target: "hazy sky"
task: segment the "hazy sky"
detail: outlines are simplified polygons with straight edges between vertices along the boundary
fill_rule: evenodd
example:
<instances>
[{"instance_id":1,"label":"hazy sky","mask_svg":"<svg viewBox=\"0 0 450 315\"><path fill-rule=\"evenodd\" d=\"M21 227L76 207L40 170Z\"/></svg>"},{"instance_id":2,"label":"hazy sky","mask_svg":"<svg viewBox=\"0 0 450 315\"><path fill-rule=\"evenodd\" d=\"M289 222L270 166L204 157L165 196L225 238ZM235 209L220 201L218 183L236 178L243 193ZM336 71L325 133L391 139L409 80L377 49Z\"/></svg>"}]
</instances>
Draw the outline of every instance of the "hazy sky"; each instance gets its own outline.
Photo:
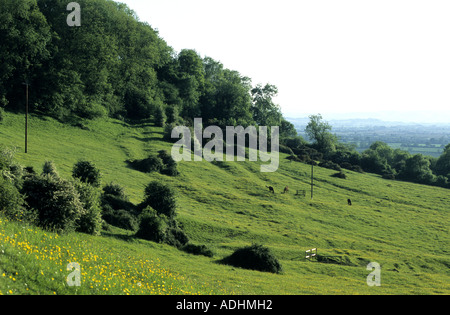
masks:
<instances>
[{"instance_id":1,"label":"hazy sky","mask_svg":"<svg viewBox=\"0 0 450 315\"><path fill-rule=\"evenodd\" d=\"M383 111L411 112L419 110L447 112L434 118L450 120L450 0L280 0L276 1L260 0L121 0L134 10L142 21L148 22L178 52L183 48L195 49L202 57L208 56L223 63L225 67L252 78L253 84L268 83L278 86L279 94L276 100L286 117L300 117L312 113L359 113Z\"/></svg>"}]
</instances>

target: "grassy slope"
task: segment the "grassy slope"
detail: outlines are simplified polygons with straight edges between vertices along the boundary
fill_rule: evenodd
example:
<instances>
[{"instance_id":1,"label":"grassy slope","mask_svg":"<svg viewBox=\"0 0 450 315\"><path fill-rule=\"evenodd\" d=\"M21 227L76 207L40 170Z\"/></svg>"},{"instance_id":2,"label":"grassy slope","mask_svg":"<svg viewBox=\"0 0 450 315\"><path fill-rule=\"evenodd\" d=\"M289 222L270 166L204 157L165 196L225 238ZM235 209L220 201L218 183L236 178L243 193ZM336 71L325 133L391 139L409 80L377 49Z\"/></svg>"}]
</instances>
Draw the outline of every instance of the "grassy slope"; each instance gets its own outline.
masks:
<instances>
[{"instance_id":1,"label":"grassy slope","mask_svg":"<svg viewBox=\"0 0 450 315\"><path fill-rule=\"evenodd\" d=\"M346 180L331 177L334 171L315 167L315 199L294 196L295 190L309 190L310 166L285 160L283 155L278 173L260 173L258 162L242 162L214 164L203 162L183 162L179 164L180 176L173 178L158 174L143 174L127 167L125 159L145 157L148 153L171 148L170 144L161 141L162 129L146 123L131 126L115 120L104 120L89 122L90 131L60 124L51 119L32 117L29 140L29 154L23 154L23 116L8 114L0 129L0 143L18 147L16 158L25 166L31 165L40 170L45 160L54 160L62 177L69 177L74 163L83 156L94 162L103 172L103 183L114 181L124 186L134 203L142 200L144 186L152 179L162 180L174 186L178 192L179 218L193 242L210 246L217 253L213 259L185 254L168 246L127 238L127 233L119 230L97 237L78 235L71 237L83 239L81 251L96 253L105 248L120 248L120 253L137 259L158 260L161 266L180 276L184 280L174 281L171 293L195 292L202 293L284 294L450 294L449 255L449 220L450 198L448 190L408 183L384 180L372 174L360 174L348 171ZM284 267L284 274L278 275L250 271L217 264L219 259L229 254L237 247L248 245L253 242L262 243L272 249ZM370 272L365 268L370 261L381 263L381 287L368 287L366 278ZM303 251L317 246L319 254L332 256L339 264L321 263L305 261ZM0 259L0 291L8 293L8 272L2 285L1 268L18 269L20 264L33 264L32 260L25 262L13 259L7 264ZM5 230L20 228L10 223L3 223ZM269 194L266 184L275 187L276 194ZM57 293L67 293L63 285L53 290ZM51 292L36 284L35 292ZM291 193L280 193L284 186L290 186ZM347 197L352 199L353 206L346 206ZM87 283L83 288L90 291ZM22 286L16 285L19 293Z\"/></svg>"}]
</instances>

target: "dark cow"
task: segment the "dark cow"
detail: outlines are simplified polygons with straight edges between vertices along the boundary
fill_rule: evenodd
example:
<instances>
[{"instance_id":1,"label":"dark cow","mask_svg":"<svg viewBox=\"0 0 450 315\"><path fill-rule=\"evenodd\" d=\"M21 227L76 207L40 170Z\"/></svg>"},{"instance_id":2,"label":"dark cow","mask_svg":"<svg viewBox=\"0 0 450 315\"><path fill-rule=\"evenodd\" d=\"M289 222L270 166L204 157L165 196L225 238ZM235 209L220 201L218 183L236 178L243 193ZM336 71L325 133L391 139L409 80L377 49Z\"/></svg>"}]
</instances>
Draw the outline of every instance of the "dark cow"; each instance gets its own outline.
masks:
<instances>
[{"instance_id":1,"label":"dark cow","mask_svg":"<svg viewBox=\"0 0 450 315\"><path fill-rule=\"evenodd\" d=\"M268 190L273 193L275 193L274 190L275 189L271 186L265 186L270 189Z\"/></svg>"},{"instance_id":2,"label":"dark cow","mask_svg":"<svg viewBox=\"0 0 450 315\"><path fill-rule=\"evenodd\" d=\"M283 193L287 193L289 191L289 187L287 185L284 189Z\"/></svg>"},{"instance_id":3,"label":"dark cow","mask_svg":"<svg viewBox=\"0 0 450 315\"><path fill-rule=\"evenodd\" d=\"M346 200L348 201L348 205L350 205L351 207L352 203L351 199Z\"/></svg>"}]
</instances>

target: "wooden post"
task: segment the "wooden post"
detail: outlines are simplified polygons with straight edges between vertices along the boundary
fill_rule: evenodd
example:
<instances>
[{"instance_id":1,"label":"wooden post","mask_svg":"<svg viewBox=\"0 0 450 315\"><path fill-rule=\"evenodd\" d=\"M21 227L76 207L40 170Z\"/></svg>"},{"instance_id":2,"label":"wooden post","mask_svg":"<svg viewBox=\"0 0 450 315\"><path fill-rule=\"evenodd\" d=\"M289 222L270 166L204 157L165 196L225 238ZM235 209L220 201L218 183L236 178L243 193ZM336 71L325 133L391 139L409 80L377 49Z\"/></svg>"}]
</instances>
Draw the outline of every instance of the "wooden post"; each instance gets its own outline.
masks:
<instances>
[{"instance_id":1,"label":"wooden post","mask_svg":"<svg viewBox=\"0 0 450 315\"><path fill-rule=\"evenodd\" d=\"M29 86L30 85L27 80L25 83L23 83L26 87L26 105L25 124L25 153L28 153L28 112L29 94L29 90L28 92Z\"/></svg>"}]
</instances>

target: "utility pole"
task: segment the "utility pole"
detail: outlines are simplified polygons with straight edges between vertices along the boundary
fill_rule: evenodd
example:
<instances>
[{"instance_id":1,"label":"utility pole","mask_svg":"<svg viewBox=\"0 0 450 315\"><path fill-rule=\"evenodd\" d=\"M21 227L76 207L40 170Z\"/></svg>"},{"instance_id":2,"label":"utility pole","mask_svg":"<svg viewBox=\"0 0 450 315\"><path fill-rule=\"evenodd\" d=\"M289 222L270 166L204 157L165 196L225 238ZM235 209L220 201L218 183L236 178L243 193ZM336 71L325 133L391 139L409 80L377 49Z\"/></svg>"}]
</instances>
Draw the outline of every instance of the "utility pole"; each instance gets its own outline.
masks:
<instances>
[{"instance_id":1,"label":"utility pole","mask_svg":"<svg viewBox=\"0 0 450 315\"><path fill-rule=\"evenodd\" d=\"M25 83L22 84L26 86L26 106L25 125L25 153L28 153L28 111L29 93L29 88L30 84L29 83L27 79Z\"/></svg>"},{"instance_id":2,"label":"utility pole","mask_svg":"<svg viewBox=\"0 0 450 315\"><path fill-rule=\"evenodd\" d=\"M314 182L314 161L312 161L311 164L311 199L313 199Z\"/></svg>"}]
</instances>

